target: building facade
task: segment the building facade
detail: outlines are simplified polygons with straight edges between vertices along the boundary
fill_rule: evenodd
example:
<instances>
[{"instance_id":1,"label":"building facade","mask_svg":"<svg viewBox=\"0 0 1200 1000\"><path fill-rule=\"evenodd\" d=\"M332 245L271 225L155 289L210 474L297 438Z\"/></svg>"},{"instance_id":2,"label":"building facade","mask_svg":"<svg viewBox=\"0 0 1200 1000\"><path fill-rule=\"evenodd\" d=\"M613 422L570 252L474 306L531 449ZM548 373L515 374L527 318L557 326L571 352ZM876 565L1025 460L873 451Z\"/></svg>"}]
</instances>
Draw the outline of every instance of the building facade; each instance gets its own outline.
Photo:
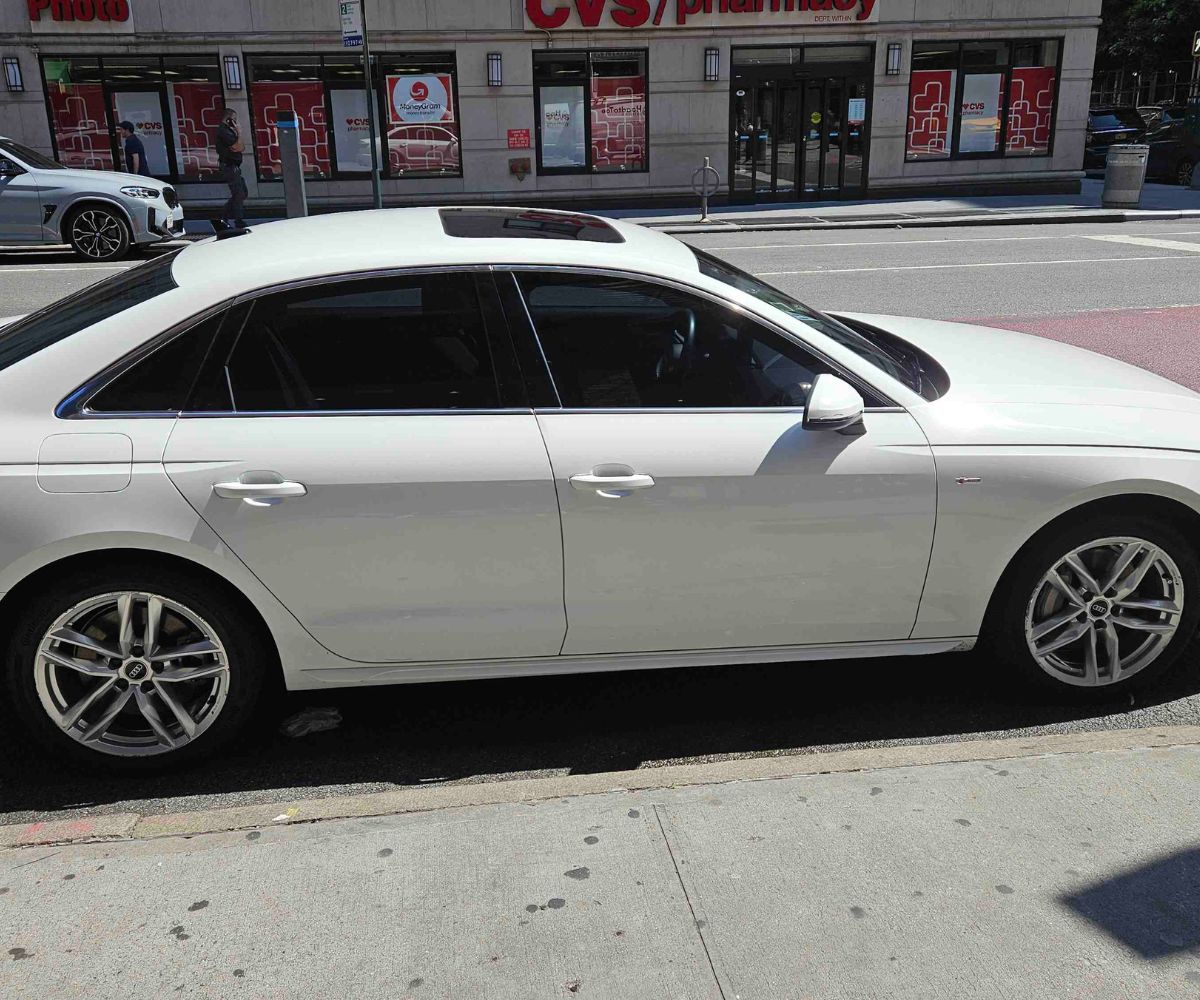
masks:
<instances>
[{"instance_id":1,"label":"building facade","mask_svg":"<svg viewBox=\"0 0 1200 1000\"><path fill-rule=\"evenodd\" d=\"M737 202L871 197L906 193L1074 190L1078 187L1101 0L366 0L375 107L369 110L360 49L343 48L338 0L0 0L0 50L8 89L0 93L0 133L80 167L122 167L116 122L135 122L155 174L176 184L184 203L216 205L226 193L214 180L216 125L226 104L240 112L251 206L282 201L275 115L295 112L310 203L360 205L370 201L372 146L379 162L385 203L477 201L602 203L691 199L695 172L707 157L720 176L719 198Z\"/></svg>"}]
</instances>

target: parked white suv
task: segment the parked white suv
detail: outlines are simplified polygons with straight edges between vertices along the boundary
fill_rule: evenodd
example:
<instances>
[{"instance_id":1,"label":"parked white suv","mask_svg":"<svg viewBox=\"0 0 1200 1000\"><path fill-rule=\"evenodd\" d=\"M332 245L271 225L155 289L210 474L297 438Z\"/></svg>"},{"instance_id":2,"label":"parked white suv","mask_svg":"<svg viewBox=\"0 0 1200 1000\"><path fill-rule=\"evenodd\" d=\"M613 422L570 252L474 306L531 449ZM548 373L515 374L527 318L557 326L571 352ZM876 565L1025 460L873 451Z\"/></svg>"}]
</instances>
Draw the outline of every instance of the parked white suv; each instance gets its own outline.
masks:
<instances>
[{"instance_id":1,"label":"parked white suv","mask_svg":"<svg viewBox=\"0 0 1200 1000\"><path fill-rule=\"evenodd\" d=\"M69 169L50 158L9 139L0 136L0 245L70 244L77 254L89 260L116 260L126 256L132 246L145 246L182 233L184 213L173 187L153 178L115 171Z\"/></svg>"}]
</instances>

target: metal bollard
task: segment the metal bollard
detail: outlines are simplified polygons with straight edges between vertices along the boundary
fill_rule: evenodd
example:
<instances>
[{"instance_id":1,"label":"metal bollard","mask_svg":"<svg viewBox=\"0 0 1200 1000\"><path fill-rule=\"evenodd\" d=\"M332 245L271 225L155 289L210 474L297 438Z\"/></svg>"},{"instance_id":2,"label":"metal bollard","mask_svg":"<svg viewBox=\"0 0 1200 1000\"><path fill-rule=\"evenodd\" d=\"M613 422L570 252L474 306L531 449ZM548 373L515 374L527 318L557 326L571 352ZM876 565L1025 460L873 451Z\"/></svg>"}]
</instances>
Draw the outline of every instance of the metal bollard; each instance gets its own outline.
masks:
<instances>
[{"instance_id":1,"label":"metal bollard","mask_svg":"<svg viewBox=\"0 0 1200 1000\"><path fill-rule=\"evenodd\" d=\"M1139 206L1146 172L1149 150L1149 146L1142 144L1114 144L1109 147L1106 163L1105 180L1102 197L1102 205L1106 208L1135 208Z\"/></svg>"},{"instance_id":2,"label":"metal bollard","mask_svg":"<svg viewBox=\"0 0 1200 1000\"><path fill-rule=\"evenodd\" d=\"M704 166L695 170L692 177L692 188L701 198L701 215L700 222L708 222L708 199L710 195L715 193L720 184L720 176L717 170L711 166L710 157L705 156L704 161Z\"/></svg>"},{"instance_id":3,"label":"metal bollard","mask_svg":"<svg viewBox=\"0 0 1200 1000\"><path fill-rule=\"evenodd\" d=\"M299 142L299 124L293 111L282 110L277 113L275 124L280 158L286 210L286 216L290 218L308 215L303 167Z\"/></svg>"}]
</instances>

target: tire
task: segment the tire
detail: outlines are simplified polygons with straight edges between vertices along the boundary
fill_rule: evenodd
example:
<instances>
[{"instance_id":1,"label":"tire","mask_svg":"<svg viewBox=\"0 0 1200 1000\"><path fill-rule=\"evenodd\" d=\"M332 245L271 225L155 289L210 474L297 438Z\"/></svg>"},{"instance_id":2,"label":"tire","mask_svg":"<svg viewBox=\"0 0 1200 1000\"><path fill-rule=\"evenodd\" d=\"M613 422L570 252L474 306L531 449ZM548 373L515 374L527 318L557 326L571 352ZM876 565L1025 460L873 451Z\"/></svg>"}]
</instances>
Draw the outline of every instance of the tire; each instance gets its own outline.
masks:
<instances>
[{"instance_id":1,"label":"tire","mask_svg":"<svg viewBox=\"0 0 1200 1000\"><path fill-rule=\"evenodd\" d=\"M983 631L983 651L994 656L1002 668L1015 667L1025 682L1070 700L1087 701L1150 688L1162 682L1179 663L1200 626L1200 561L1191 542L1171 523L1161 518L1129 515L1094 514L1040 533L1017 557L1000 584ZM1093 583L1102 588L1099 594L1066 561L1074 553ZM1115 588L1111 578L1131 545L1135 549ZM1123 592L1146 563L1149 567L1131 594ZM1048 580L1051 571L1057 572L1062 588ZM1114 637L1118 671L1113 679ZM1162 601L1152 609L1145 608L1145 601ZM1129 600L1143 603L1143 607L1127 607ZM1095 653L1088 653L1094 635ZM1033 642L1042 655L1034 654Z\"/></svg>"},{"instance_id":2,"label":"tire","mask_svg":"<svg viewBox=\"0 0 1200 1000\"><path fill-rule=\"evenodd\" d=\"M1189 159L1184 159L1177 165L1176 172L1176 179L1181 186L1190 187L1192 182L1195 165L1193 161Z\"/></svg>"},{"instance_id":3,"label":"tire","mask_svg":"<svg viewBox=\"0 0 1200 1000\"><path fill-rule=\"evenodd\" d=\"M0 684L16 720L39 746L55 758L107 773L148 773L192 764L220 749L242 731L255 714L267 674L277 659L260 623L221 590L177 569L130 566L76 574L46 587L15 613L0 669ZM157 642L147 644L152 602L157 606ZM126 642L121 639L122 609L131 625ZM65 658L72 668L49 660L46 654ZM192 722L189 732L180 708Z\"/></svg>"},{"instance_id":4,"label":"tire","mask_svg":"<svg viewBox=\"0 0 1200 1000\"><path fill-rule=\"evenodd\" d=\"M123 259L130 251L132 238L128 225L118 210L99 205L84 205L72 213L66 224L66 235L77 256L90 261L111 261Z\"/></svg>"}]
</instances>

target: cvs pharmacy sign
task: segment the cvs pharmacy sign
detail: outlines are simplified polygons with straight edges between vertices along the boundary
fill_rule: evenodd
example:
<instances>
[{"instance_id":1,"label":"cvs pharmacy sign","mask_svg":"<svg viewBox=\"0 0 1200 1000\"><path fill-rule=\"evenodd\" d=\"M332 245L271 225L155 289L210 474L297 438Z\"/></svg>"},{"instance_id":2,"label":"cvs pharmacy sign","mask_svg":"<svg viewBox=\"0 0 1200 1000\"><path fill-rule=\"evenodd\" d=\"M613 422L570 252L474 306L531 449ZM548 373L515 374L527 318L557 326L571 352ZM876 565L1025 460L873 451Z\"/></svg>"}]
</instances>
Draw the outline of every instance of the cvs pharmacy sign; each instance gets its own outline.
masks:
<instances>
[{"instance_id":1,"label":"cvs pharmacy sign","mask_svg":"<svg viewBox=\"0 0 1200 1000\"><path fill-rule=\"evenodd\" d=\"M878 21L878 4L883 0L524 0L526 27L540 30L623 29L682 26L713 27L751 27L797 25L842 25Z\"/></svg>"}]
</instances>

